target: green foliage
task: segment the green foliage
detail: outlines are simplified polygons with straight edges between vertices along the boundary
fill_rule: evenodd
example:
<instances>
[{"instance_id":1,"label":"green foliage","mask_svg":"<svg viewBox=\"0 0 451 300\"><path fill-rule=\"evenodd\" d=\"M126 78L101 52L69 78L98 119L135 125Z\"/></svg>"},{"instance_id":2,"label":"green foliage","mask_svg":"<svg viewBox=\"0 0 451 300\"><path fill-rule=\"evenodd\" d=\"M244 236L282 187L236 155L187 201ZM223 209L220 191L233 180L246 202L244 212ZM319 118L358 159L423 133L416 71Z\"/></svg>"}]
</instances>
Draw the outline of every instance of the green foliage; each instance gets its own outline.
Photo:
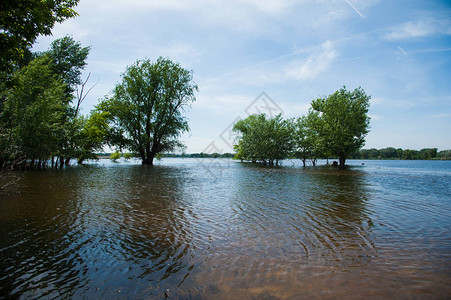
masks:
<instances>
[{"instance_id":1,"label":"green foliage","mask_svg":"<svg viewBox=\"0 0 451 300\"><path fill-rule=\"evenodd\" d=\"M132 154L127 152L128 153L124 153L123 155L124 159L128 160L132 158Z\"/></svg>"},{"instance_id":2,"label":"green foliage","mask_svg":"<svg viewBox=\"0 0 451 300\"><path fill-rule=\"evenodd\" d=\"M77 155L78 163L83 163L84 160L89 159L97 159L96 151L102 151L103 145L108 133L109 128L108 123L108 113L104 112L92 112L88 119L82 118L77 118L82 121L83 126L80 132L79 138L77 140Z\"/></svg>"},{"instance_id":3,"label":"green foliage","mask_svg":"<svg viewBox=\"0 0 451 300\"><path fill-rule=\"evenodd\" d=\"M117 160L121 158L121 153L118 151L115 152L110 155L110 159L115 162Z\"/></svg>"},{"instance_id":4,"label":"green foliage","mask_svg":"<svg viewBox=\"0 0 451 300\"><path fill-rule=\"evenodd\" d=\"M302 116L296 120L293 138L294 140L293 157L301 159L304 167L307 160L311 160L312 164L315 165L317 158L321 156L322 152L321 145L322 147L321 138L319 132L320 121L320 116L318 112L309 109L307 116Z\"/></svg>"},{"instance_id":5,"label":"green foliage","mask_svg":"<svg viewBox=\"0 0 451 300\"><path fill-rule=\"evenodd\" d=\"M94 139L95 133L91 133L94 121L76 115L76 110L70 105L74 97L72 93L76 84L80 82L80 75L89 51L89 47L83 48L69 36L53 42L49 51L34 55L28 64L19 69L11 75L13 84L5 87L1 94L2 102L0 106L0 139L2 143L0 157L0 162L15 160L19 157L33 161L38 160L44 166L49 159L59 156L59 165L68 164L71 158L78 158L80 163L85 159L95 157L92 152L100 149L98 138Z\"/></svg>"},{"instance_id":6,"label":"green foliage","mask_svg":"<svg viewBox=\"0 0 451 300\"><path fill-rule=\"evenodd\" d=\"M68 87L68 92L72 93L77 85L81 84L81 72L86 65L86 60L90 51L90 47L82 47L80 42L75 41L72 37L66 36L52 42L49 50L46 52L52 60L52 65L53 71L61 77L63 81Z\"/></svg>"},{"instance_id":7,"label":"green foliage","mask_svg":"<svg viewBox=\"0 0 451 300\"><path fill-rule=\"evenodd\" d=\"M418 159L423 160L427 160L431 159L440 158L440 153L446 153L443 151L437 154L437 148L425 148L420 150L402 149L396 149L392 147L388 148L380 149L363 149L352 155L352 158L361 159L393 159L412 160L416 160Z\"/></svg>"},{"instance_id":8,"label":"green foliage","mask_svg":"<svg viewBox=\"0 0 451 300\"><path fill-rule=\"evenodd\" d=\"M245 119L239 121L234 125L233 130L242 134L238 142L236 146L237 153L235 158L255 162L259 161L269 165L278 164L278 161L287 158L291 152L293 141L292 137L293 129L293 120L283 120L280 114L276 117L267 119L264 114L252 115Z\"/></svg>"},{"instance_id":9,"label":"green foliage","mask_svg":"<svg viewBox=\"0 0 451 300\"><path fill-rule=\"evenodd\" d=\"M126 71L122 76L122 82L115 86L112 97L103 99L97 107L97 111L108 112L109 116L110 131L108 140L110 144L122 148L139 153L143 164L153 164L153 160L156 154L166 151L170 151L184 146L177 140L181 134L189 130L187 121L183 114L185 107L189 106L195 99L194 93L198 88L192 81L192 73L184 69L178 64L160 57L155 63L148 60L139 60L134 64L128 67Z\"/></svg>"},{"instance_id":10,"label":"green foliage","mask_svg":"<svg viewBox=\"0 0 451 300\"><path fill-rule=\"evenodd\" d=\"M27 50L34 42L39 35L50 35L54 24L63 22L66 18L72 18L78 14L72 9L78 4L78 0L2 0L0 3L0 72L3 79L13 71L14 64L22 59Z\"/></svg>"},{"instance_id":11,"label":"green foliage","mask_svg":"<svg viewBox=\"0 0 451 300\"><path fill-rule=\"evenodd\" d=\"M438 153L438 158L444 160L451 160L451 150L443 150Z\"/></svg>"},{"instance_id":12,"label":"green foliage","mask_svg":"<svg viewBox=\"0 0 451 300\"><path fill-rule=\"evenodd\" d=\"M317 126L318 134L320 136L321 148L333 155L339 156L340 166L344 166L346 158L361 148L364 144L366 135L369 131L369 119L368 112L370 96L366 95L363 89L358 88L351 92L346 90L345 86L342 89L327 97L314 100L311 104L313 110L320 113L319 126Z\"/></svg>"},{"instance_id":13,"label":"green foliage","mask_svg":"<svg viewBox=\"0 0 451 300\"><path fill-rule=\"evenodd\" d=\"M16 83L16 87L7 91L5 105L1 117L3 131L7 134L2 136L2 144L8 145L8 149L2 149L5 151L2 156L11 159L22 156L32 160L38 159L43 160L57 154L60 141L59 139L65 125L64 120L64 116L68 108L67 104L65 91L66 85L54 73L51 66L51 59L45 55L35 59L27 66L23 68L13 76Z\"/></svg>"},{"instance_id":14,"label":"green foliage","mask_svg":"<svg viewBox=\"0 0 451 300\"><path fill-rule=\"evenodd\" d=\"M245 119L237 122L234 126L233 130L242 134L234 148L236 152L235 158L255 162L259 161L271 165L279 160L289 157L295 157L301 159L304 166L309 159L315 166L317 158L323 157L338 156L341 166L344 166L346 158L355 152L363 146L369 126L368 110L370 97L360 88L350 92L344 87L332 95L312 101L311 108L306 116L302 116L296 120L283 120L280 115L274 118L268 119L263 115L252 115Z\"/></svg>"}]
</instances>

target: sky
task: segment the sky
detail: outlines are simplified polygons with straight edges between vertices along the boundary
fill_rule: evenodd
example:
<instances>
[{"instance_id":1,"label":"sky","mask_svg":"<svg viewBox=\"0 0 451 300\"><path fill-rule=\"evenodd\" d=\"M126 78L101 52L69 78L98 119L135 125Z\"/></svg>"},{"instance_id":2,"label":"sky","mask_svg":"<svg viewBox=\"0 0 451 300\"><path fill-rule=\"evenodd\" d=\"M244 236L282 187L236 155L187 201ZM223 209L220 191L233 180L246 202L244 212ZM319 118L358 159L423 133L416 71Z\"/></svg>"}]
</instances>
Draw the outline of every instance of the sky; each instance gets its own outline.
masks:
<instances>
[{"instance_id":1,"label":"sky","mask_svg":"<svg viewBox=\"0 0 451 300\"><path fill-rule=\"evenodd\" d=\"M161 56L179 63L185 68L193 71L194 81L199 87L195 102L186 111L191 131L181 137L187 147L186 152L224 153L233 151L234 135L230 130L236 120L247 118L249 114L261 112L271 116L281 112L285 118L298 117L306 114L312 100L329 95L344 86L350 91L360 86L371 96L369 113L371 117L370 128L364 148L377 148L392 147L408 149L435 147L440 150L451 149L451 1L415 0L217 0L126 0L81 0L76 10L80 16L55 25L52 36L39 37L33 49L37 51L46 50L54 39L69 35L91 49L83 77L91 73L90 85L97 82L83 104L82 112L86 114L121 81L121 73L138 59L150 59L154 61Z\"/></svg>"}]
</instances>

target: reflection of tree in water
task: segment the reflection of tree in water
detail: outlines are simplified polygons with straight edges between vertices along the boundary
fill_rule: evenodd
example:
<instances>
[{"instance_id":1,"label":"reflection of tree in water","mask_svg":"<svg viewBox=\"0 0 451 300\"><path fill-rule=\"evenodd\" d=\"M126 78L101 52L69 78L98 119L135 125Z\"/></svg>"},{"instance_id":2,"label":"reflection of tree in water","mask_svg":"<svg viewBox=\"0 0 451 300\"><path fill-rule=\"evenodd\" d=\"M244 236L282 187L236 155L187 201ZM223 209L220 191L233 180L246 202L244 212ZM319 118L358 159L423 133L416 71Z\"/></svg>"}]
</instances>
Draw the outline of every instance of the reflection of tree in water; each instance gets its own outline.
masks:
<instances>
[{"instance_id":1,"label":"reflection of tree in water","mask_svg":"<svg viewBox=\"0 0 451 300\"><path fill-rule=\"evenodd\" d=\"M344 263L348 263L354 265L365 264L366 260L375 255L374 243L371 240L371 231L372 221L370 217L371 212L367 209L368 194L366 176L364 172L357 170L340 170L323 168L315 171L309 174L314 187L309 198L310 208L313 222L316 223L315 230L318 239L324 246L325 254L332 252L332 257Z\"/></svg>"},{"instance_id":2,"label":"reflection of tree in water","mask_svg":"<svg viewBox=\"0 0 451 300\"><path fill-rule=\"evenodd\" d=\"M83 259L75 250L83 236L81 232L74 228L77 216L77 205L74 200L72 191L77 184L77 178L66 172L30 172L25 174L21 182L21 189L19 193L7 195L0 200L0 294L8 298L24 297L28 298L45 297L51 298L64 296L70 297L75 287L81 288L88 283L78 276L83 264Z\"/></svg>"},{"instance_id":3,"label":"reflection of tree in water","mask_svg":"<svg viewBox=\"0 0 451 300\"><path fill-rule=\"evenodd\" d=\"M193 267L189 263L191 236L186 218L189 214L190 197L189 177L180 170L157 166L150 168L139 166L102 167L86 167L62 171L30 172L24 180L23 185L28 191L0 200L0 223L1 227L0 254L0 290L2 295L39 297L76 296L116 298L122 295L163 295L164 288L180 285Z\"/></svg>"},{"instance_id":4,"label":"reflection of tree in water","mask_svg":"<svg viewBox=\"0 0 451 300\"><path fill-rule=\"evenodd\" d=\"M108 180L103 187L95 192L96 196L90 196L85 209L91 216L86 218L90 223L91 230L96 237L94 243L104 248L104 253L94 253L98 261L93 261L91 278L92 276L99 289L107 291L107 294L114 296L113 290L119 289L123 293L154 295L162 295L166 286L174 287L182 284L192 268L189 261L189 255L192 247L191 242L192 235L186 218L189 214L192 197L186 189L190 188L188 184L190 176L185 176L183 169L159 166L150 167L142 166L123 167L117 168L107 168ZM103 274L96 268L106 268L110 270L107 274ZM101 217L100 223L95 219ZM92 210L99 210L92 214ZM99 183L94 186L103 185Z\"/></svg>"},{"instance_id":5,"label":"reflection of tree in water","mask_svg":"<svg viewBox=\"0 0 451 300\"><path fill-rule=\"evenodd\" d=\"M212 279L219 290L231 293L255 294L265 289L276 295L289 297L303 292L302 288L313 289L322 287L334 272L352 272L357 267L366 267L375 251L371 241L371 221L367 205L368 193L365 173L354 170L341 170L322 168L308 169L263 167L251 164L239 164L229 184L229 204L233 213L229 218L227 231L219 233L221 242L212 245L217 256L207 261L203 267L209 271L199 277L204 280Z\"/></svg>"}]
</instances>

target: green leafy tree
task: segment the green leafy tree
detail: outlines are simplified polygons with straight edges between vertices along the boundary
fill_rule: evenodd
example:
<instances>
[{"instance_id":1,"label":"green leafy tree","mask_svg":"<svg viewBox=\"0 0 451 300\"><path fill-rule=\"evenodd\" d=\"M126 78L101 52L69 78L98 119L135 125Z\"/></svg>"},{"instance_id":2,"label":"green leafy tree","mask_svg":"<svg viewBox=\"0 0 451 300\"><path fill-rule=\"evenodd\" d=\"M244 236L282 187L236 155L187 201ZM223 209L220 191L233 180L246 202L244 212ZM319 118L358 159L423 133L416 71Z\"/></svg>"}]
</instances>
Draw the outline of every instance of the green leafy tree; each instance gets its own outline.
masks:
<instances>
[{"instance_id":1,"label":"green leafy tree","mask_svg":"<svg viewBox=\"0 0 451 300\"><path fill-rule=\"evenodd\" d=\"M443 150L439 152L437 156L442 160L451 160L451 150Z\"/></svg>"},{"instance_id":2,"label":"green leafy tree","mask_svg":"<svg viewBox=\"0 0 451 300\"><path fill-rule=\"evenodd\" d=\"M425 160L427 160L432 159L437 157L438 149L436 148L424 148L419 151L419 158Z\"/></svg>"},{"instance_id":3,"label":"green leafy tree","mask_svg":"<svg viewBox=\"0 0 451 300\"><path fill-rule=\"evenodd\" d=\"M322 156L324 149L322 149L321 136L319 135L320 117L319 112L314 111L310 109L307 115L301 117L296 120L293 138L294 138L294 143L293 156L300 159L303 163L304 168L306 166L306 162L309 160L311 161L312 165L316 165L317 159Z\"/></svg>"},{"instance_id":4,"label":"green leafy tree","mask_svg":"<svg viewBox=\"0 0 451 300\"><path fill-rule=\"evenodd\" d=\"M110 159L115 162L117 160L121 158L121 153L118 151L116 151L110 155Z\"/></svg>"},{"instance_id":5,"label":"green leafy tree","mask_svg":"<svg viewBox=\"0 0 451 300\"><path fill-rule=\"evenodd\" d=\"M64 121L69 102L62 100L66 98L65 90L66 86L54 73L51 66L51 59L45 55L35 59L27 66L23 68L13 76L16 83L16 87L8 91L4 109L1 118L4 129L7 133L5 142L8 148L3 159L10 160L18 156L23 156L33 161L45 162L58 151L58 137L64 126Z\"/></svg>"},{"instance_id":6,"label":"green leafy tree","mask_svg":"<svg viewBox=\"0 0 451 300\"><path fill-rule=\"evenodd\" d=\"M82 117L78 119L82 121L83 126L78 138L78 144L77 159L79 164L81 164L87 159L97 159L97 155L94 153L102 151L106 138L108 135L109 126L108 125L108 113L104 112L92 112L87 120Z\"/></svg>"},{"instance_id":7,"label":"green leafy tree","mask_svg":"<svg viewBox=\"0 0 451 300\"><path fill-rule=\"evenodd\" d=\"M124 159L128 160L132 158L132 154L127 152L128 153L124 153L123 155Z\"/></svg>"},{"instance_id":8,"label":"green leafy tree","mask_svg":"<svg viewBox=\"0 0 451 300\"><path fill-rule=\"evenodd\" d=\"M362 88L358 88L353 91L347 91L345 87L326 97L318 99L312 101L311 105L314 110L320 113L320 119L319 134L321 138L322 147L332 154L338 156L340 166L343 167L347 157L360 149L364 144L366 135L369 131L369 119L368 112L370 96L367 95Z\"/></svg>"},{"instance_id":9,"label":"green leafy tree","mask_svg":"<svg viewBox=\"0 0 451 300\"><path fill-rule=\"evenodd\" d=\"M81 140L85 135L80 133L83 129L83 121L78 114L82 99L74 95L77 85L84 84L81 80L81 73L86 65L86 60L91 47L82 47L80 42L75 41L72 37L68 36L53 41L48 51L43 53L51 58L51 64L53 72L67 85L65 90L67 102L71 104L67 109L64 125L66 126L60 131L60 149L59 153L60 159L60 167L63 163L68 164L72 158L77 158L84 157L86 143L91 142ZM75 104L72 103L75 98L77 100Z\"/></svg>"},{"instance_id":10,"label":"green leafy tree","mask_svg":"<svg viewBox=\"0 0 451 300\"><path fill-rule=\"evenodd\" d=\"M13 73L12 77L14 85L2 91L2 107L0 111L0 140L8 139L7 147L1 147L3 161L10 161L19 155L31 160L39 159L44 166L48 158L48 153L41 148L51 149L52 166L54 157L59 157L59 167L69 163L70 158L86 156L87 145L91 143L88 136L82 132L84 128L85 119L76 115L79 105L77 101L77 110L71 105L74 98L73 90L80 81L81 70L87 65L85 61L89 52L89 47L82 47L70 37L65 37L54 41L49 51L33 55L35 58L22 68ZM51 128L52 136L45 137ZM52 145L47 144L51 140Z\"/></svg>"},{"instance_id":11,"label":"green leafy tree","mask_svg":"<svg viewBox=\"0 0 451 300\"><path fill-rule=\"evenodd\" d=\"M143 164L152 165L155 157L158 153L184 147L178 139L181 134L189 130L187 120L183 114L186 107L196 100L194 93L199 88L193 82L193 76L191 72L183 68L178 64L160 57L155 63L149 60L139 60L128 68L122 76L122 82L116 85L112 97L103 99L97 107L97 111L109 112L110 122L109 144L121 148L125 148L133 152L139 153Z\"/></svg>"},{"instance_id":12,"label":"green leafy tree","mask_svg":"<svg viewBox=\"0 0 451 300\"><path fill-rule=\"evenodd\" d=\"M76 41L71 36L66 36L52 42L49 50L45 52L52 58L52 64L54 72L62 78L63 82L67 84L68 91L67 92L71 94L75 91L76 86L81 84L81 73L87 63L86 60L90 51L90 47L82 47L80 42Z\"/></svg>"},{"instance_id":13,"label":"green leafy tree","mask_svg":"<svg viewBox=\"0 0 451 300\"><path fill-rule=\"evenodd\" d=\"M245 119L239 121L234 125L233 130L240 133L241 135L235 148L237 151L236 159L240 159L255 162L259 161L271 165L278 164L279 161L288 157L292 151L293 141L293 131L294 127L293 120L284 120L280 114L273 118L266 118L265 114L252 115Z\"/></svg>"},{"instance_id":14,"label":"green leafy tree","mask_svg":"<svg viewBox=\"0 0 451 300\"><path fill-rule=\"evenodd\" d=\"M0 3L0 71L2 80L13 71L15 63L23 58L27 51L27 48L31 47L34 42L39 35L50 35L53 27L55 23L60 23L69 18L75 17L77 14L73 8L78 4L79 0L2 0Z\"/></svg>"}]
</instances>

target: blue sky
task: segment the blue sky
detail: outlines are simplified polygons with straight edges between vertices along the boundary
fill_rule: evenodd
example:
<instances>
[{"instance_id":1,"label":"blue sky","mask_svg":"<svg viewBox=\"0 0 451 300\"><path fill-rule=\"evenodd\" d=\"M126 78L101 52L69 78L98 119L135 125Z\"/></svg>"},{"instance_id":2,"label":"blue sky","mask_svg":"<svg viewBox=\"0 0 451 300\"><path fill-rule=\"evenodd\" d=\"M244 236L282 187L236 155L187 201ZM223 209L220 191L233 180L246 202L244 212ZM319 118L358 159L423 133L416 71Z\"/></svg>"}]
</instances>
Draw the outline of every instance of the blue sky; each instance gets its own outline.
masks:
<instances>
[{"instance_id":1,"label":"blue sky","mask_svg":"<svg viewBox=\"0 0 451 300\"><path fill-rule=\"evenodd\" d=\"M87 114L102 97L110 92L126 67L138 59L148 58L155 60L160 56L169 58L194 72L194 80L199 86L197 100L187 112L191 132L181 137L187 146L186 152L232 152L230 145L233 139L228 130L233 122L253 112L282 113L284 117L297 117L306 113L311 100L328 95L345 85L349 90L360 86L372 97L370 110L371 130L366 139L366 148L381 148L390 146L414 149L437 147L441 150L451 149L451 1L381 0L280 0L204 1L164 0L160 1L128 0L81 0L77 8L79 16L54 27L53 36L39 37L34 50L45 50L53 40L69 34L84 45L92 47L84 77L91 71L92 83L99 81L84 102L83 113Z\"/></svg>"}]
</instances>

